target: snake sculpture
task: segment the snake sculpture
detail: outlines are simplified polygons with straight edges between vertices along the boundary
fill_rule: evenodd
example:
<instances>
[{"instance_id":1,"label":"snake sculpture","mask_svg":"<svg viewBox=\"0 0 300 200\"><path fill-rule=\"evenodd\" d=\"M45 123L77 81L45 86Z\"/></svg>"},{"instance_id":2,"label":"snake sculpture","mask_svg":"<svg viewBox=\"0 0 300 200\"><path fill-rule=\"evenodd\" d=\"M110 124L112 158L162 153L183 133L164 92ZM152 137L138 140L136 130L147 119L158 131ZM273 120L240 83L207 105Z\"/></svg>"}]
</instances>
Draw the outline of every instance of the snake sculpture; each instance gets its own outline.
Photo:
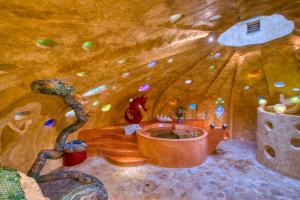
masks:
<instances>
[{"instance_id":1,"label":"snake sculpture","mask_svg":"<svg viewBox=\"0 0 300 200\"><path fill-rule=\"evenodd\" d=\"M28 172L28 176L33 177L36 181L40 183L65 179L72 179L78 181L84 185L77 188L61 198L64 200L76 200L81 198L94 192L97 192L97 200L107 200L108 196L107 192L101 181L95 177L83 173L78 171L61 171L45 174L47 175L41 175L41 171L45 164L47 159L57 159L62 158L65 152L80 152L86 150L87 145L82 141L76 140L69 143L65 143L69 135L83 126L87 122L88 118L87 114L85 113L82 105L76 98L74 94L75 90L73 86L66 84L61 81L57 79L52 79L48 80L38 80L31 83L31 88L34 92L50 95L54 95L61 96L64 100L64 102L74 110L77 120L75 123L65 128L60 132L55 145L54 149L42 150L38 155L34 163Z\"/></svg>"}]
</instances>

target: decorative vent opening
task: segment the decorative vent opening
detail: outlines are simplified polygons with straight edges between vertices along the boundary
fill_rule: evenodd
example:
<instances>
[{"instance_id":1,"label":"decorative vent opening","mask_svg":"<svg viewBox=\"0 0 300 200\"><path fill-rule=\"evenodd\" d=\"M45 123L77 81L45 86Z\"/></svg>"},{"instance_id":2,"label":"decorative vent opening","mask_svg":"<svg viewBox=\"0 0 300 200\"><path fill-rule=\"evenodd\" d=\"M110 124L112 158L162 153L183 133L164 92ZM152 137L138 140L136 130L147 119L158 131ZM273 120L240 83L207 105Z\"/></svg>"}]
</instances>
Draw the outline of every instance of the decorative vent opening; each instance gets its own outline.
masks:
<instances>
[{"instance_id":1,"label":"decorative vent opening","mask_svg":"<svg viewBox=\"0 0 300 200\"><path fill-rule=\"evenodd\" d=\"M265 124L266 129L268 130L272 130L274 128L273 124L269 121L266 121Z\"/></svg>"},{"instance_id":2,"label":"decorative vent opening","mask_svg":"<svg viewBox=\"0 0 300 200\"><path fill-rule=\"evenodd\" d=\"M260 20L258 20L251 22L247 23L247 33L253 33L259 31L260 31Z\"/></svg>"},{"instance_id":3,"label":"decorative vent opening","mask_svg":"<svg viewBox=\"0 0 300 200\"><path fill-rule=\"evenodd\" d=\"M274 158L275 156L275 151L271 146L267 145L264 147L265 153L269 158Z\"/></svg>"},{"instance_id":4,"label":"decorative vent opening","mask_svg":"<svg viewBox=\"0 0 300 200\"><path fill-rule=\"evenodd\" d=\"M292 146L298 148L296 149L300 149L300 138L292 138L290 141L290 142Z\"/></svg>"}]
</instances>

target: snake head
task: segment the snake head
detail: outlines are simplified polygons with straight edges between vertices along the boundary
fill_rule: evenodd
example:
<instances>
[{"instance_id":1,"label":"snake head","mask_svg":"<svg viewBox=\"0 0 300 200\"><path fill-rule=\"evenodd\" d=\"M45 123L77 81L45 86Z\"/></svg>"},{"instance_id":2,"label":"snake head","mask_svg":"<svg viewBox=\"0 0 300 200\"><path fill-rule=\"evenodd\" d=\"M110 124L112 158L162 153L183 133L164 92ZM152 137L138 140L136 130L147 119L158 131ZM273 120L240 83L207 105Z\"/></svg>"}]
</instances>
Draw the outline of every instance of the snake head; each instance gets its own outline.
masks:
<instances>
[{"instance_id":1,"label":"snake head","mask_svg":"<svg viewBox=\"0 0 300 200\"><path fill-rule=\"evenodd\" d=\"M60 80L58 79L50 79L48 80L37 80L31 83L31 89L36 92L39 93L50 95L54 95L65 96L72 94L74 91L74 87L73 87L70 85L66 84Z\"/></svg>"}]
</instances>

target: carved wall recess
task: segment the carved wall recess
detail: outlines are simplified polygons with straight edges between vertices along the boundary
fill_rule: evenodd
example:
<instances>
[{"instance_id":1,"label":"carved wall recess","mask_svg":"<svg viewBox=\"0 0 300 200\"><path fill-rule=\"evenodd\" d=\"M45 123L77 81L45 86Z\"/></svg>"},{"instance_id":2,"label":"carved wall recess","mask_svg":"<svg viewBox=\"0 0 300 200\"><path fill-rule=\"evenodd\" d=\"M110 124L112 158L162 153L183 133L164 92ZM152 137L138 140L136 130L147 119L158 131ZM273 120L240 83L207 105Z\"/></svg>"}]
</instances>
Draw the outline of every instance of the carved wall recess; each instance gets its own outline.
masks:
<instances>
[{"instance_id":1,"label":"carved wall recess","mask_svg":"<svg viewBox=\"0 0 300 200\"><path fill-rule=\"evenodd\" d=\"M32 119L27 119L29 120L13 121L12 121L7 124L9 127L22 135L27 131L29 126L32 122Z\"/></svg>"},{"instance_id":2,"label":"carved wall recess","mask_svg":"<svg viewBox=\"0 0 300 200\"><path fill-rule=\"evenodd\" d=\"M25 145L24 141L21 140L34 140L29 135L27 139L26 137L27 133L30 132L30 128L35 128L31 127L34 123L37 124L40 118L41 104L37 102L33 102L21 107L15 109L7 115L0 120L0 159L9 162L13 162L17 165L21 165L21 160L23 159L18 159L20 163L16 162L14 157L16 152L16 147L19 146L18 148L23 149L22 145ZM34 147L32 144L31 146L33 149Z\"/></svg>"}]
</instances>

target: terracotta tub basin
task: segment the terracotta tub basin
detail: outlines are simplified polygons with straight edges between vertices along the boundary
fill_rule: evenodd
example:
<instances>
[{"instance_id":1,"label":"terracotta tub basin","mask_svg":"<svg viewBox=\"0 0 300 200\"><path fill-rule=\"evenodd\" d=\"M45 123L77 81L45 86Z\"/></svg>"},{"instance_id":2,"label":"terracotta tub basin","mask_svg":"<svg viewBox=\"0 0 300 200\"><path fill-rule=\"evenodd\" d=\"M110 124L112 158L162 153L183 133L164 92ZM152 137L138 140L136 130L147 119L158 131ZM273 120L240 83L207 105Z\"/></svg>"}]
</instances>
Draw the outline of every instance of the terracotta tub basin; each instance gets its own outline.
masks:
<instances>
[{"instance_id":1,"label":"terracotta tub basin","mask_svg":"<svg viewBox=\"0 0 300 200\"><path fill-rule=\"evenodd\" d=\"M208 133L202 129L195 127L191 126L174 124L170 123L158 123L143 127L141 130L137 131L137 138L139 150L142 156L146 158L148 163L159 166L163 167L176 168L185 168L194 167L199 165L203 163L206 159L208 155L208 141L207 139Z\"/></svg>"}]
</instances>

